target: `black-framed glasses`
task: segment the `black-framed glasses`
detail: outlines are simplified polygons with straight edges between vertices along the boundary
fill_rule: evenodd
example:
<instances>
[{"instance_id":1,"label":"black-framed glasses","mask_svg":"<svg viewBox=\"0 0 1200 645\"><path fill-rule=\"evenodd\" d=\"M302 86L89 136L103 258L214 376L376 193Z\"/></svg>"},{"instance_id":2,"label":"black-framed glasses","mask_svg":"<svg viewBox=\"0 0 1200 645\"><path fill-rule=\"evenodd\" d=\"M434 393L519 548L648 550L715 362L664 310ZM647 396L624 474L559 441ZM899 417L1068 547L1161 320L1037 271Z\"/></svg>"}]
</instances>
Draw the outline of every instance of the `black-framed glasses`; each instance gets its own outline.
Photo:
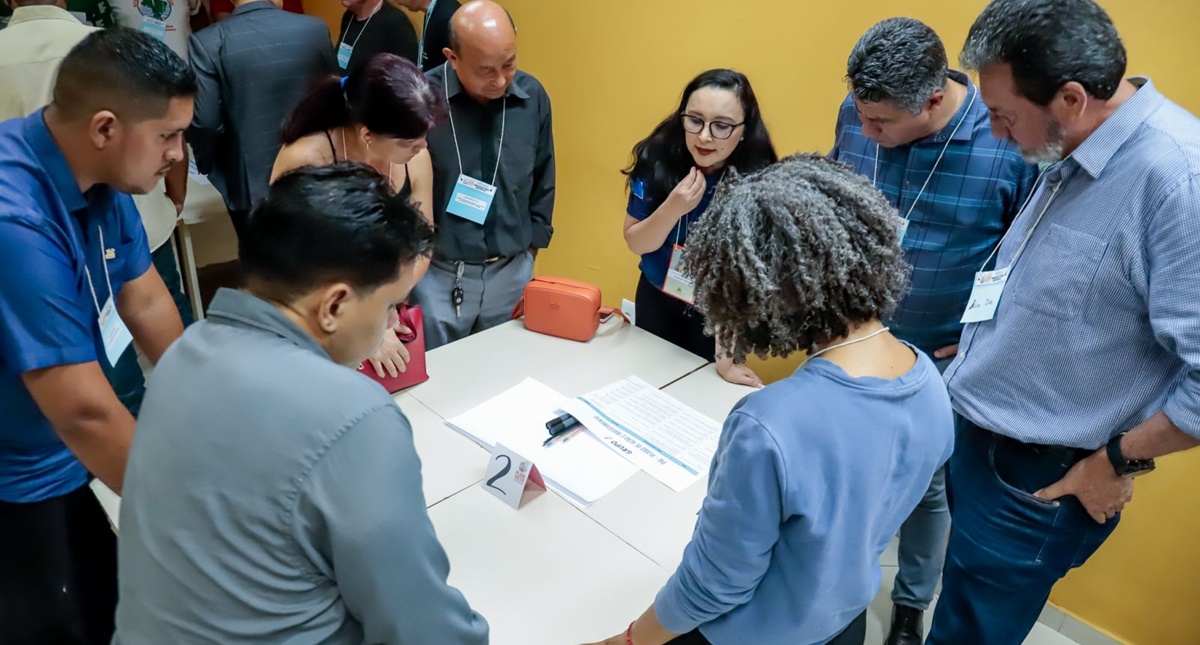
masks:
<instances>
[{"instance_id":1,"label":"black-framed glasses","mask_svg":"<svg viewBox=\"0 0 1200 645\"><path fill-rule=\"evenodd\" d=\"M723 121L716 121L706 122L704 119L688 114L681 115L683 127L686 132L693 134L701 134L707 125L712 138L723 140L729 139L737 128L743 126L745 122L733 124Z\"/></svg>"}]
</instances>

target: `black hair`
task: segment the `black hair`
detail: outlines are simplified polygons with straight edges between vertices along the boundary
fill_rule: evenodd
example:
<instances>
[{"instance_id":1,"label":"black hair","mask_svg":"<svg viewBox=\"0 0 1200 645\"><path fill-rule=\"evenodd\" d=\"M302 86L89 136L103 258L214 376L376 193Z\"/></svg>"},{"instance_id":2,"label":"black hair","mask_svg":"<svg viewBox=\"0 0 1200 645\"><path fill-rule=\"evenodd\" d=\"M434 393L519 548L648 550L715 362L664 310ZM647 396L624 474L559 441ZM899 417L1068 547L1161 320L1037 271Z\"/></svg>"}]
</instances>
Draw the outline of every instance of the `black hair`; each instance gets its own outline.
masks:
<instances>
[{"instance_id":1,"label":"black hair","mask_svg":"<svg viewBox=\"0 0 1200 645\"><path fill-rule=\"evenodd\" d=\"M737 95L744 112L744 137L725 163L741 172L757 171L777 161L778 157L762 117L756 97L747 77L739 72L727 69L712 69L702 73L690 81L683 91L678 108L657 125L650 135L635 145L632 152L633 161L630 167L624 171L630 188L634 179L642 181L645 199L654 204L660 204L696 164L686 146L685 133L681 119L690 97L696 91L705 87L729 90Z\"/></svg>"},{"instance_id":2,"label":"black hair","mask_svg":"<svg viewBox=\"0 0 1200 645\"><path fill-rule=\"evenodd\" d=\"M353 124L361 124L374 133L396 139L417 139L425 136L445 116L445 103L430 85L425 75L410 61L389 53L380 53L373 56L362 66L343 81L340 77L330 76L316 82L298 105L281 131L282 143L290 144L307 135Z\"/></svg>"},{"instance_id":3,"label":"black hair","mask_svg":"<svg viewBox=\"0 0 1200 645\"><path fill-rule=\"evenodd\" d=\"M871 27L857 42L848 58L846 80L855 97L866 103L892 102L899 108L916 114L933 95L946 87L948 76L948 59L943 43L936 33L924 23L911 18L898 17L885 20Z\"/></svg>"},{"instance_id":4,"label":"black hair","mask_svg":"<svg viewBox=\"0 0 1200 645\"><path fill-rule=\"evenodd\" d=\"M984 9L971 28L961 55L961 62L967 69L976 71L991 64L1001 63L1010 65L1018 92L1026 99L1040 106L1047 106L1066 83L1077 82L1092 96L1105 101L1114 95L1124 77L1127 65L1126 50L1110 17L1100 6L1091 0L994 0Z\"/></svg>"},{"instance_id":5,"label":"black hair","mask_svg":"<svg viewBox=\"0 0 1200 645\"><path fill-rule=\"evenodd\" d=\"M268 298L289 302L327 283L344 282L366 293L397 279L402 267L431 252L435 233L414 205L392 191L389 180L365 164L343 162L321 167L303 167L282 176L271 186L266 197L252 212L239 239L239 259L248 285Z\"/></svg>"},{"instance_id":6,"label":"black hair","mask_svg":"<svg viewBox=\"0 0 1200 645\"><path fill-rule=\"evenodd\" d=\"M86 118L101 110L110 110L120 117L134 122L163 116L171 99L194 96L197 92L196 78L190 67L162 41L140 31L122 27L115 27L91 33L67 54L60 67L53 92L53 104L65 119Z\"/></svg>"}]
</instances>

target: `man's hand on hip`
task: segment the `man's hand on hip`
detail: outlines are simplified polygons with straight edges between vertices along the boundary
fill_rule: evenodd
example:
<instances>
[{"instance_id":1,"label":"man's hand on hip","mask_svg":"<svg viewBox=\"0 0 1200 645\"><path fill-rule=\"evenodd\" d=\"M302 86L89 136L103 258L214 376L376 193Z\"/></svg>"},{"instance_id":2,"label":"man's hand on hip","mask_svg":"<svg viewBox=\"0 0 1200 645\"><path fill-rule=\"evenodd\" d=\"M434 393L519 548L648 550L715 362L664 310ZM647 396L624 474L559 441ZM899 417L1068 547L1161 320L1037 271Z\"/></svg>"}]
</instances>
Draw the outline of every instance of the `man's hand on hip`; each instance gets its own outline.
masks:
<instances>
[{"instance_id":1,"label":"man's hand on hip","mask_svg":"<svg viewBox=\"0 0 1200 645\"><path fill-rule=\"evenodd\" d=\"M1103 449L1074 465L1061 480L1035 493L1037 497L1047 500L1055 500L1068 495L1073 495L1078 499L1092 518L1098 523L1104 523L1120 512L1133 497L1133 482L1131 478L1122 477L1116 474L1106 453Z\"/></svg>"}]
</instances>

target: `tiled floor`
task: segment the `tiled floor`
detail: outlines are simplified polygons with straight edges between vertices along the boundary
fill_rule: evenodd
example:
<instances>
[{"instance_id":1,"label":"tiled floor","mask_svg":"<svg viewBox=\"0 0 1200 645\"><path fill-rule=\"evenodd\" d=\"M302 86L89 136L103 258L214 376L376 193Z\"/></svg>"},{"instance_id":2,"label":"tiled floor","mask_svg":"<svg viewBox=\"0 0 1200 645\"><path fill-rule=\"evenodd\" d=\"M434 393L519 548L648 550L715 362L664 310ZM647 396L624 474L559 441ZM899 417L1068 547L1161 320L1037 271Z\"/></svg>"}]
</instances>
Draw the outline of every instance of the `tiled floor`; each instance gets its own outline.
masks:
<instances>
[{"instance_id":1,"label":"tiled floor","mask_svg":"<svg viewBox=\"0 0 1200 645\"><path fill-rule=\"evenodd\" d=\"M1115 641L1099 636L1091 629L1051 607L1047 607L1038 623L1025 642L1025 645L1119 645ZM882 583L880 592L869 609L866 645L882 645L891 617L891 607L890 595L897 570L896 563L896 542L894 541L881 557L882 571ZM932 618L933 608L925 613L926 634Z\"/></svg>"}]
</instances>

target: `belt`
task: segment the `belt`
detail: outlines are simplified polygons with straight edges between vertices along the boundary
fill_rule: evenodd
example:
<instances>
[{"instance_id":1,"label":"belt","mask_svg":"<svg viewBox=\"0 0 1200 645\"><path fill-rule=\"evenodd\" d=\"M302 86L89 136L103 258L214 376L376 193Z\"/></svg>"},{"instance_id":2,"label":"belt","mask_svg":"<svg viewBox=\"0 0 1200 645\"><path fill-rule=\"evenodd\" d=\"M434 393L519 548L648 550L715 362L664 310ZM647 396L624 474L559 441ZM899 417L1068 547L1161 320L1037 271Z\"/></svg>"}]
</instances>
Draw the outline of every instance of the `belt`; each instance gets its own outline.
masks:
<instances>
[{"instance_id":1,"label":"belt","mask_svg":"<svg viewBox=\"0 0 1200 645\"><path fill-rule=\"evenodd\" d=\"M1097 452L1087 449L1066 446L1028 443L975 426L984 433L1009 446L1032 457L1047 458L1065 464L1073 465Z\"/></svg>"},{"instance_id":2,"label":"belt","mask_svg":"<svg viewBox=\"0 0 1200 645\"><path fill-rule=\"evenodd\" d=\"M496 256L494 257L490 257L481 261L469 260L457 260L443 259L439 261L452 265L462 264L470 266L482 266L489 265L506 260L516 256Z\"/></svg>"}]
</instances>

